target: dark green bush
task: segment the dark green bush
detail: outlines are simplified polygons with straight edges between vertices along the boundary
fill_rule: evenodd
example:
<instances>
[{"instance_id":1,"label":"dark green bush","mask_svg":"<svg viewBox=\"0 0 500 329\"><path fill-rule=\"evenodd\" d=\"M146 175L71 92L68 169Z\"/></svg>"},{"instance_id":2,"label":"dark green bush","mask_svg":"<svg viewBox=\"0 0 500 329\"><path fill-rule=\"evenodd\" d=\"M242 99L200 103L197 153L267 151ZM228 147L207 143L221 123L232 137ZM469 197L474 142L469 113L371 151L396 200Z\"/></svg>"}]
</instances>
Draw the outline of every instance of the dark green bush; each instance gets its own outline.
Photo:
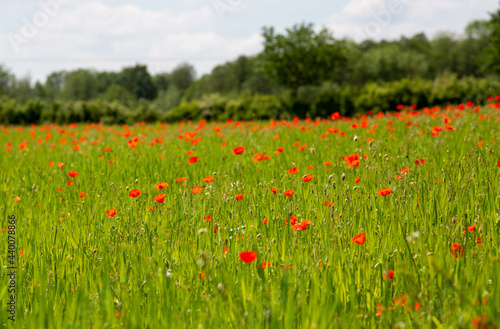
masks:
<instances>
[{"instance_id":1,"label":"dark green bush","mask_svg":"<svg viewBox=\"0 0 500 329\"><path fill-rule=\"evenodd\" d=\"M238 94L223 96L217 93L204 95L200 100L182 101L180 105L166 112L157 103L142 99L130 105L115 100L111 101L102 98L86 101L48 102L35 99L22 103L6 96L0 97L0 124L32 124L56 122L62 124L77 122L102 122L106 124L117 124L160 121L173 122L184 120L227 120L231 118L235 120L243 120L290 119L296 116L303 118L326 117L335 112L339 112L344 116L353 116L359 113L387 111L394 111L399 104L407 105L416 104L418 108L465 103L470 100L477 104L484 104L488 96L500 94L500 82L494 79L458 78L454 75L440 77L434 81L419 79L406 79L378 84L370 83L360 87L344 87L334 83L324 83L320 86L305 86L300 88L294 98L288 90L273 95L253 94L247 91Z\"/></svg>"}]
</instances>

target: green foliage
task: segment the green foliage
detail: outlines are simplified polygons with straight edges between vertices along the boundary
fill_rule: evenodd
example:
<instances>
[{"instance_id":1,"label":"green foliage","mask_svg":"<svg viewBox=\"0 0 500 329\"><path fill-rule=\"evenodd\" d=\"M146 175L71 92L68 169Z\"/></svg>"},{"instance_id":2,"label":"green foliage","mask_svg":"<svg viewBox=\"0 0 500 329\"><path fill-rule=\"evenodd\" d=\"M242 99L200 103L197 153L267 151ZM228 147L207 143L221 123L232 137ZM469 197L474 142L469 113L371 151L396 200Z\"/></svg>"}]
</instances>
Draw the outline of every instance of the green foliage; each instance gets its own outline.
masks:
<instances>
[{"instance_id":1,"label":"green foliage","mask_svg":"<svg viewBox=\"0 0 500 329\"><path fill-rule=\"evenodd\" d=\"M491 19L489 23L489 31L488 38L489 44L485 50L486 56L486 69L496 74L500 74L500 9L495 12L491 14Z\"/></svg>"},{"instance_id":2,"label":"green foliage","mask_svg":"<svg viewBox=\"0 0 500 329\"><path fill-rule=\"evenodd\" d=\"M103 100L108 102L117 101L128 106L132 106L136 104L134 96L124 87L116 84L113 84L108 87L106 91L98 97Z\"/></svg>"},{"instance_id":3,"label":"green foliage","mask_svg":"<svg viewBox=\"0 0 500 329\"><path fill-rule=\"evenodd\" d=\"M296 95L299 87L307 85L317 85L324 81L332 77L332 72L337 64L338 66L342 60L340 49L336 46L334 38L328 30L324 29L317 33L314 32L312 23L308 25L302 24L286 30L286 35L276 34L273 27L264 27L262 35L264 38L264 49L262 55L262 70L267 76L278 84L286 87L292 90L292 94Z\"/></svg>"},{"instance_id":4,"label":"green foliage","mask_svg":"<svg viewBox=\"0 0 500 329\"><path fill-rule=\"evenodd\" d=\"M169 77L171 82L178 90L182 91L186 90L195 79L196 77L196 73L194 68L191 64L187 63L182 63L175 68L171 73Z\"/></svg>"},{"instance_id":5,"label":"green foliage","mask_svg":"<svg viewBox=\"0 0 500 329\"><path fill-rule=\"evenodd\" d=\"M118 77L118 84L122 86L132 94L137 100L142 98L150 100L154 99L157 95L157 87L147 69L147 65L141 65L137 64L136 66L124 68L120 73Z\"/></svg>"}]
</instances>

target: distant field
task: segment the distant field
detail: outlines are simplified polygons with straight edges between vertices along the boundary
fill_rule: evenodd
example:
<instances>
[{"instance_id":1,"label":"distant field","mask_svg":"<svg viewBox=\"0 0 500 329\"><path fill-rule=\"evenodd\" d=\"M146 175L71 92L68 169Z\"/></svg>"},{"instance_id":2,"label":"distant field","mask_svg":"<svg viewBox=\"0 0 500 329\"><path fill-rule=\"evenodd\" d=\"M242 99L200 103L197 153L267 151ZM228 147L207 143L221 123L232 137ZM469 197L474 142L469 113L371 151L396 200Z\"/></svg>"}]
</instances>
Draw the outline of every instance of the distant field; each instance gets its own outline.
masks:
<instances>
[{"instance_id":1,"label":"distant field","mask_svg":"<svg viewBox=\"0 0 500 329\"><path fill-rule=\"evenodd\" d=\"M85 125L16 127L0 127L0 196L2 265L0 293L2 326L15 328L490 328L500 326L500 104L486 107L462 106L415 111L408 107L396 113L348 119L333 115L330 119L256 122L215 122L122 126ZM9 314L11 296L15 296L15 323ZM9 286L14 277L15 293Z\"/></svg>"}]
</instances>

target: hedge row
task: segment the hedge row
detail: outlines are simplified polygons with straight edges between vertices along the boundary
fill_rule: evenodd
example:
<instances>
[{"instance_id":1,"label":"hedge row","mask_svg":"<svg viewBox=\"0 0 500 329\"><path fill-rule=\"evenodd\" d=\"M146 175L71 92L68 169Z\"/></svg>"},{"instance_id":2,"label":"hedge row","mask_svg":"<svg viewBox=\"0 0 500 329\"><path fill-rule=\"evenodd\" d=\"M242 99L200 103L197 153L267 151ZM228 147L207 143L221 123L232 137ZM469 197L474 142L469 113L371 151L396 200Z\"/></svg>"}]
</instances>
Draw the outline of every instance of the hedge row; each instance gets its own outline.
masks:
<instances>
[{"instance_id":1,"label":"hedge row","mask_svg":"<svg viewBox=\"0 0 500 329\"><path fill-rule=\"evenodd\" d=\"M399 104L415 104L420 108L436 105L458 104L472 101L477 104L485 103L488 96L500 94L500 81L493 79L457 79L454 75L433 81L425 80L404 80L381 84L371 83L359 88L351 87L343 88L337 84L326 83L320 86L308 86L300 88L296 97L292 97L289 93L274 95L254 95L246 93L233 96L222 96L218 94L205 95L202 99L188 102L184 101L177 107L169 111L164 111L148 101L141 101L135 108L130 108L116 101L111 102L100 100L65 102L56 101L48 103L35 99L23 104L5 97L0 98L0 124L62 123L83 122L102 122L106 124L128 124L141 121L152 122L159 121L174 122L184 120L226 120L230 118L237 120L249 120L274 118L283 119L295 117L325 117L334 112L339 112L345 116L351 116L357 113L388 111L394 111Z\"/></svg>"}]
</instances>

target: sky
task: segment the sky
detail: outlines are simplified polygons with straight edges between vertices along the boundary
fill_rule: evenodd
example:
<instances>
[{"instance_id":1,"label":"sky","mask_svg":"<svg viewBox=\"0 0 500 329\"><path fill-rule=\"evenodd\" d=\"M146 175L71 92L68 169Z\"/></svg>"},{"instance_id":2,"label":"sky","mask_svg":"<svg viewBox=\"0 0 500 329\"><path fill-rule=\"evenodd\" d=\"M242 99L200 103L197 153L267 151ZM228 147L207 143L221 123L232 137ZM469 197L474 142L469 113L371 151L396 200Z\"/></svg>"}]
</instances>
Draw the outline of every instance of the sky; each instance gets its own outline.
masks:
<instances>
[{"instance_id":1,"label":"sky","mask_svg":"<svg viewBox=\"0 0 500 329\"><path fill-rule=\"evenodd\" d=\"M500 7L499 0L322 0L309 1L297 0L186 0L165 1L141 0L127 1L104 0L0 0L0 62L18 77L28 77L33 81L45 81L46 76L55 71L87 68L102 71L118 71L123 67L146 63L151 74L171 71L181 62L188 62L194 65L198 77L211 71L215 66L234 59L241 55L254 55L262 50L262 26L272 26L280 33L298 23L313 23L317 31L326 26L336 38L348 37L358 41L369 39L398 39L401 35L410 36L424 31L429 38L441 31L452 32L459 36L470 21L489 18L489 14Z\"/></svg>"}]
</instances>

